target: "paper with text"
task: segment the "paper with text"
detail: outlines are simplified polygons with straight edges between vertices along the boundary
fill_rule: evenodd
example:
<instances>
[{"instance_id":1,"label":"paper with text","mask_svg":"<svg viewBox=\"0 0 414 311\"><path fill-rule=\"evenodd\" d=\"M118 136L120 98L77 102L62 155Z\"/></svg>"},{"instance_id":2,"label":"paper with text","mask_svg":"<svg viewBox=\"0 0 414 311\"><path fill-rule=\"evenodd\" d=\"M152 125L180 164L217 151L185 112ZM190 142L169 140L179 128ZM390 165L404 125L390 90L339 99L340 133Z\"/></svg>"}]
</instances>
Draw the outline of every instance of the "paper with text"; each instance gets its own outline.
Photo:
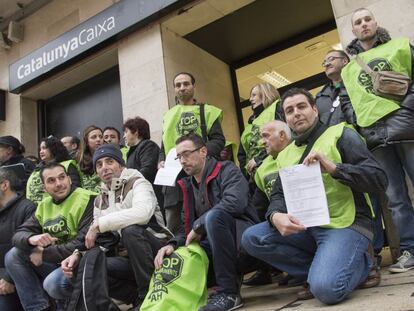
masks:
<instances>
[{"instance_id":1,"label":"paper with text","mask_svg":"<svg viewBox=\"0 0 414 311\"><path fill-rule=\"evenodd\" d=\"M286 204L288 213L296 218L306 227L326 225L330 223L328 205L319 162L317 162L307 166L301 164L281 169L279 173L281 180Z\"/></svg>"},{"instance_id":2,"label":"paper with text","mask_svg":"<svg viewBox=\"0 0 414 311\"><path fill-rule=\"evenodd\" d=\"M176 153L176 148L172 148L167 155L165 162L164 168L160 168L158 171L154 181L154 184L158 185L171 186L175 186L175 183L176 179L182 168L180 161L176 158L177 154Z\"/></svg>"}]
</instances>

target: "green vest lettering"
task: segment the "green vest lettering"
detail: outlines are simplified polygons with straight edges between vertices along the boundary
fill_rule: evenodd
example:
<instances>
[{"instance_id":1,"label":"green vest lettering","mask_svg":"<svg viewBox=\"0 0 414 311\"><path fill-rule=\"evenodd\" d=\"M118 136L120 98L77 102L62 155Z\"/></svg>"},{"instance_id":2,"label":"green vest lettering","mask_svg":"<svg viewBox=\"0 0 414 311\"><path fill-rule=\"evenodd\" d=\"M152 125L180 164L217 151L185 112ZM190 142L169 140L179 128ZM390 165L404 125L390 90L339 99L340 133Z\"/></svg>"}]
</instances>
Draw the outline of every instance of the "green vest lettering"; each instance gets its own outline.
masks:
<instances>
[{"instance_id":1,"label":"green vest lettering","mask_svg":"<svg viewBox=\"0 0 414 311\"><path fill-rule=\"evenodd\" d=\"M347 186L334 179L327 173L322 173L323 181L327 198L330 218L330 224L322 227L331 228L344 228L348 227L354 222L356 210L352 190ZM344 122L340 124L330 127L317 139L312 148L312 151L323 153L330 160L334 163L342 163L341 156L336 147L337 142L342 135L343 131L346 126ZM298 163L302 155L305 150L306 146L296 146L293 142L277 155L277 164L280 169L298 164Z\"/></svg>"},{"instance_id":2,"label":"green vest lettering","mask_svg":"<svg viewBox=\"0 0 414 311\"><path fill-rule=\"evenodd\" d=\"M43 199L39 204L36 210L35 215L41 226L43 233L48 233L52 236L58 238L57 244L67 243L76 237L79 223L85 211L89 201L95 194L87 190L81 188L77 188L60 204L55 204L50 196Z\"/></svg>"},{"instance_id":3,"label":"green vest lettering","mask_svg":"<svg viewBox=\"0 0 414 311\"><path fill-rule=\"evenodd\" d=\"M29 178L26 187L26 198L37 204L44 198L48 196L48 194L44 192L43 187L43 185L40 176L40 169L35 169L32 173ZM63 161L59 163L64 166L67 173L69 166L71 164L75 166L78 171L79 175L80 174L79 167L76 161L74 160L66 160L68 161Z\"/></svg>"},{"instance_id":4,"label":"green vest lettering","mask_svg":"<svg viewBox=\"0 0 414 311\"><path fill-rule=\"evenodd\" d=\"M277 160L272 157L274 156L268 155L263 161L262 163L256 171L255 176L255 182L257 186L261 191L265 193L269 200L272 193L273 185L278 176Z\"/></svg>"},{"instance_id":5,"label":"green vest lettering","mask_svg":"<svg viewBox=\"0 0 414 311\"><path fill-rule=\"evenodd\" d=\"M277 100L269 106L250 124L246 125L241 137L241 143L246 153L246 164L252 159L259 155L264 149L264 145L262 144L261 139L260 131L262 126L266 124L275 119L276 108L280 100Z\"/></svg>"},{"instance_id":6,"label":"green vest lettering","mask_svg":"<svg viewBox=\"0 0 414 311\"><path fill-rule=\"evenodd\" d=\"M195 133L202 136L201 128L200 111L199 105L176 105L168 111L164 113L163 122L163 134L162 138L165 155L173 148L175 148L175 141L182 136L191 133ZM204 103L205 119L208 134L213 124L217 120L222 121L222 110L213 106Z\"/></svg>"},{"instance_id":7,"label":"green vest lettering","mask_svg":"<svg viewBox=\"0 0 414 311\"><path fill-rule=\"evenodd\" d=\"M356 116L358 125L362 127L368 127L387 115L400 108L399 102L378 96L373 93L373 88L371 78L353 59L347 66L342 69L342 77L352 103ZM411 52L408 38L398 38L359 54L359 57L372 69L376 71L395 71L406 75L412 77Z\"/></svg>"}]
</instances>

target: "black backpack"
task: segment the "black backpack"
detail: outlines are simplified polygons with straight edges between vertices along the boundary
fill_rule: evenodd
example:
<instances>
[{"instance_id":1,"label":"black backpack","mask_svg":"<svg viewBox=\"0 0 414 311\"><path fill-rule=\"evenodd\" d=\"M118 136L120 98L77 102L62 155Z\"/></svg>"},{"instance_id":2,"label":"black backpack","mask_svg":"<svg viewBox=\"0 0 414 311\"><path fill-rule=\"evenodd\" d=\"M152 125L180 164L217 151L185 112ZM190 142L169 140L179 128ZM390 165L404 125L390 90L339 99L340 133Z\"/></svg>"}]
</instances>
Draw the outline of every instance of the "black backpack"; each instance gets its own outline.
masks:
<instances>
[{"instance_id":1,"label":"black backpack","mask_svg":"<svg viewBox=\"0 0 414 311\"><path fill-rule=\"evenodd\" d=\"M75 281L73 285L73 290L72 295L68 304L67 311L120 311L117 305L109 298L108 288L107 267L106 252L119 242L119 236L117 233L107 232L109 233L99 234L96 243L104 246L97 246L85 252L79 264Z\"/></svg>"}]
</instances>

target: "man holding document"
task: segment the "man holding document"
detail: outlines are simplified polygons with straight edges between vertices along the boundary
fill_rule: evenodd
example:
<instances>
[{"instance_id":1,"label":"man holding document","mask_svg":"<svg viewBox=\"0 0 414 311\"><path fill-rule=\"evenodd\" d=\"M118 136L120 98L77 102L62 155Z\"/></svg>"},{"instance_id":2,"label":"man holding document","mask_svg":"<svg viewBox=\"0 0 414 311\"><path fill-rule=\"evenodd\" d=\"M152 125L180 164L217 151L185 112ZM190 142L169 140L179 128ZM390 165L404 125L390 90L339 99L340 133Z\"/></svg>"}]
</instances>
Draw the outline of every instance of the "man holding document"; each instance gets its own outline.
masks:
<instances>
[{"instance_id":1,"label":"man holding document","mask_svg":"<svg viewBox=\"0 0 414 311\"><path fill-rule=\"evenodd\" d=\"M355 131L343 123L327 128L318 120L318 111L311 93L303 89L294 88L287 91L282 98L282 105L288 125L293 131L294 142L284 149L277 158L280 175L274 185L266 217L267 221L249 228L243 234L242 245L248 253L295 277L308 281L310 293L325 304L335 304L341 302L358 286L364 283L368 278L372 261L367 249L373 237L372 210L364 193L385 191L387 184L386 175L367 148L364 142ZM319 177L315 172L315 167L319 163L320 169ZM323 218L327 207L329 216L327 220ZM325 198L319 195L321 189L325 190ZM296 173L296 185L291 179ZM305 167L294 167L302 162ZM322 179L322 183L318 182L318 178Z\"/></svg>"}]
</instances>

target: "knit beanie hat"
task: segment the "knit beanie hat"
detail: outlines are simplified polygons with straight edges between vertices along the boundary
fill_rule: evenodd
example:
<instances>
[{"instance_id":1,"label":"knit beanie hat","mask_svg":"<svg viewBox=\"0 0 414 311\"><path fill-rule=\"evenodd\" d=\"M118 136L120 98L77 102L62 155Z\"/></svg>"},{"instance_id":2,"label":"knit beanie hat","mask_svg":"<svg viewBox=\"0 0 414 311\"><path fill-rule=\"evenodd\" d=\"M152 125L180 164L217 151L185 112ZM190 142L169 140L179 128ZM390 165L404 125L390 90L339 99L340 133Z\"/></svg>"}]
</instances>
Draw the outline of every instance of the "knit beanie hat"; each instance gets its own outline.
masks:
<instances>
[{"instance_id":1,"label":"knit beanie hat","mask_svg":"<svg viewBox=\"0 0 414 311\"><path fill-rule=\"evenodd\" d=\"M118 148L112 144L106 144L99 146L95 151L93 155L93 164L95 172L96 170L96 162L100 159L105 157L109 157L115 160L123 166L125 166L125 163L123 159L122 154L119 148Z\"/></svg>"}]
</instances>

